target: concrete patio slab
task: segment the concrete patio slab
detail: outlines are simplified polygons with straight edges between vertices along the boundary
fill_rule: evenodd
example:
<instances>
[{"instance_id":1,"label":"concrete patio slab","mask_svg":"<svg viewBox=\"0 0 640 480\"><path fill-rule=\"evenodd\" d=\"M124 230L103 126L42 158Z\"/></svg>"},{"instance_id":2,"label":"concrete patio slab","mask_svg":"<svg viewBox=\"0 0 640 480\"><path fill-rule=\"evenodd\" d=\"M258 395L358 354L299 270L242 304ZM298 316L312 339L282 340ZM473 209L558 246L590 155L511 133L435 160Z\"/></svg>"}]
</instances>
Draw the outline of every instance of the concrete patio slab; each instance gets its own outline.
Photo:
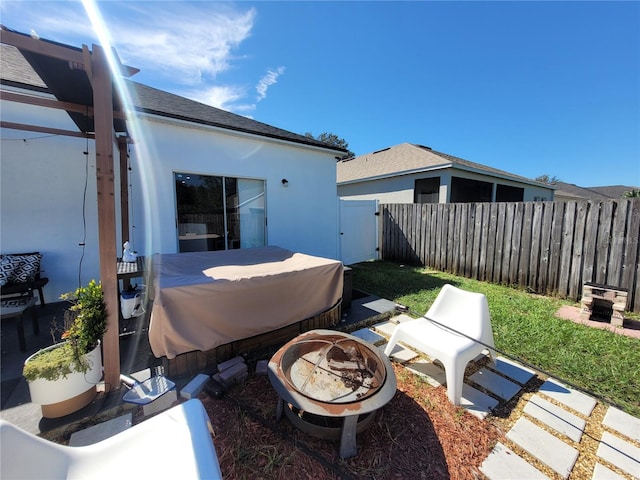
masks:
<instances>
[{"instance_id":1,"label":"concrete patio slab","mask_svg":"<svg viewBox=\"0 0 640 480\"><path fill-rule=\"evenodd\" d=\"M522 385L526 384L529 380L535 376L535 372L504 357L497 357L495 366L489 365L489 368L509 378Z\"/></svg>"},{"instance_id":2,"label":"concrete patio slab","mask_svg":"<svg viewBox=\"0 0 640 480\"><path fill-rule=\"evenodd\" d=\"M586 426L586 421L579 417L544 399L539 395L535 394L526 404L523 411L527 414L548 426L558 432L565 435L575 442L579 442Z\"/></svg>"},{"instance_id":3,"label":"concrete patio slab","mask_svg":"<svg viewBox=\"0 0 640 480\"><path fill-rule=\"evenodd\" d=\"M507 434L507 438L517 444L528 452L537 459L552 469L565 479L569 476L578 456L577 450L553 435L547 432L530 421L524 418L520 418Z\"/></svg>"},{"instance_id":4,"label":"concrete patio slab","mask_svg":"<svg viewBox=\"0 0 640 480\"><path fill-rule=\"evenodd\" d=\"M501 398L507 401L514 397L521 390L521 386L485 368L483 368L474 374L468 379Z\"/></svg>"},{"instance_id":5,"label":"concrete patio slab","mask_svg":"<svg viewBox=\"0 0 640 480\"><path fill-rule=\"evenodd\" d=\"M493 450L484 461L480 468L481 472L491 480L503 480L526 479L533 480L549 478L507 447L501 443L497 443Z\"/></svg>"},{"instance_id":6,"label":"concrete patio slab","mask_svg":"<svg viewBox=\"0 0 640 480\"><path fill-rule=\"evenodd\" d=\"M614 407L609 407L606 413L603 421L603 425L622 434L630 439L640 443L640 418L633 417L633 416Z\"/></svg>"},{"instance_id":7,"label":"concrete patio slab","mask_svg":"<svg viewBox=\"0 0 640 480\"><path fill-rule=\"evenodd\" d=\"M596 404L596 400L593 398L583 393L565 386L556 380L552 379L549 379L540 387L539 392L569 407L585 416L589 416Z\"/></svg>"},{"instance_id":8,"label":"concrete patio slab","mask_svg":"<svg viewBox=\"0 0 640 480\"><path fill-rule=\"evenodd\" d=\"M601 458L614 465L635 478L640 478L640 448L635 446L629 442L608 432L604 432L596 454Z\"/></svg>"},{"instance_id":9,"label":"concrete patio slab","mask_svg":"<svg viewBox=\"0 0 640 480\"><path fill-rule=\"evenodd\" d=\"M69 445L74 447L94 444L124 431L132 426L132 413L129 412L124 415L114 418L94 426L73 433L70 438Z\"/></svg>"}]
</instances>

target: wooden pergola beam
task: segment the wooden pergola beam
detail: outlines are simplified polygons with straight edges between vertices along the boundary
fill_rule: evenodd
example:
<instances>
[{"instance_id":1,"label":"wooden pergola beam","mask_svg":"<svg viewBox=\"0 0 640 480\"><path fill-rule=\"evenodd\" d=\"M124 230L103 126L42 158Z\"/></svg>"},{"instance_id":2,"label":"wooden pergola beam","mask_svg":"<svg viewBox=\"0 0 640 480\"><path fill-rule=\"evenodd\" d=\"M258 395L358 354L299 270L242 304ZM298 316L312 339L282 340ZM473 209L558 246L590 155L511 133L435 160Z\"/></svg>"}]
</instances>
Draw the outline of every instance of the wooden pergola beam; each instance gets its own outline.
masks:
<instances>
[{"instance_id":1,"label":"wooden pergola beam","mask_svg":"<svg viewBox=\"0 0 640 480\"><path fill-rule=\"evenodd\" d=\"M129 240L129 209L128 186L129 182L128 167L128 150L127 146L128 138L124 136L120 136L118 139L118 143L120 166L120 197L121 213L121 237L123 242Z\"/></svg>"},{"instance_id":2,"label":"wooden pergola beam","mask_svg":"<svg viewBox=\"0 0 640 480\"><path fill-rule=\"evenodd\" d=\"M95 139L95 135L91 133L86 133L55 128L31 125L27 125L13 122L0 121L0 128L4 128L25 131L29 131L48 134L64 136Z\"/></svg>"},{"instance_id":3,"label":"wooden pergola beam","mask_svg":"<svg viewBox=\"0 0 640 480\"><path fill-rule=\"evenodd\" d=\"M13 102L63 110L73 112L85 114L90 117L93 117L93 107L67 102L63 102L58 100L20 93L14 92L0 91L0 100L4 100Z\"/></svg>"},{"instance_id":4,"label":"wooden pergola beam","mask_svg":"<svg viewBox=\"0 0 640 480\"><path fill-rule=\"evenodd\" d=\"M112 82L109 66L102 47L94 44L91 67L95 118L96 175L97 179L98 229L100 268L100 277L108 314L107 329L103 338L104 376L106 391L117 390L120 385L119 315L118 286L116 259L116 222L113 141L113 105Z\"/></svg>"},{"instance_id":5,"label":"wooden pergola beam","mask_svg":"<svg viewBox=\"0 0 640 480\"><path fill-rule=\"evenodd\" d=\"M82 50L76 49L34 38L7 29L3 26L0 26L0 43L3 43L14 46L21 50L25 50L65 61L72 62L74 68L87 71L85 64L86 58ZM139 69L120 64L119 62L120 72L124 77L129 77L139 72Z\"/></svg>"},{"instance_id":6,"label":"wooden pergola beam","mask_svg":"<svg viewBox=\"0 0 640 480\"><path fill-rule=\"evenodd\" d=\"M20 93L14 92L0 91L0 100L4 100L19 103L56 109L64 110L68 112L72 112L84 114L90 118L94 116L94 111L93 107L74 103L60 101L58 100ZM127 120L125 113L120 111L113 111L113 119L123 120Z\"/></svg>"},{"instance_id":7,"label":"wooden pergola beam","mask_svg":"<svg viewBox=\"0 0 640 480\"><path fill-rule=\"evenodd\" d=\"M45 56L71 62L77 67L81 66L84 67L84 60L81 51L64 46L44 41L5 29L3 26L0 30L0 42L14 46L21 50L25 50L41 54Z\"/></svg>"}]
</instances>

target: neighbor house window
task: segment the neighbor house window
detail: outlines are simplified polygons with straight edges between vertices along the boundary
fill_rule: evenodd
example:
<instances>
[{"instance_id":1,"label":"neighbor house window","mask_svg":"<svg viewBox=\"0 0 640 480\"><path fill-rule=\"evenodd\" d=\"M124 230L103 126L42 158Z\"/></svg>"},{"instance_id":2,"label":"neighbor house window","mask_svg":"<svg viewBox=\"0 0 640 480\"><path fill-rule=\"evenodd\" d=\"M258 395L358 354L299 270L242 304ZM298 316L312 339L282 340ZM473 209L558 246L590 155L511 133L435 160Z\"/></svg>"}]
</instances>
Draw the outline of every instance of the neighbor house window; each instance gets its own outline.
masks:
<instances>
[{"instance_id":1,"label":"neighbor house window","mask_svg":"<svg viewBox=\"0 0 640 480\"><path fill-rule=\"evenodd\" d=\"M176 172L174 176L176 196L177 229L179 252L224 250L265 246L265 186L263 180L204 175Z\"/></svg>"},{"instance_id":2,"label":"neighbor house window","mask_svg":"<svg viewBox=\"0 0 640 480\"><path fill-rule=\"evenodd\" d=\"M547 198L542 196L534 196L534 201L539 202L537 201L542 202L547 201Z\"/></svg>"},{"instance_id":3,"label":"neighbor house window","mask_svg":"<svg viewBox=\"0 0 640 480\"><path fill-rule=\"evenodd\" d=\"M439 203L439 199L440 177L435 177L431 178L419 179L415 180L414 193L414 203Z\"/></svg>"},{"instance_id":4,"label":"neighbor house window","mask_svg":"<svg viewBox=\"0 0 640 480\"><path fill-rule=\"evenodd\" d=\"M523 201L524 197L524 188L505 185L497 184L496 189L496 202L519 202Z\"/></svg>"},{"instance_id":5,"label":"neighbor house window","mask_svg":"<svg viewBox=\"0 0 640 480\"><path fill-rule=\"evenodd\" d=\"M450 203L488 202L491 202L492 196L492 183L476 180L458 177L452 177L451 182L451 188Z\"/></svg>"}]
</instances>

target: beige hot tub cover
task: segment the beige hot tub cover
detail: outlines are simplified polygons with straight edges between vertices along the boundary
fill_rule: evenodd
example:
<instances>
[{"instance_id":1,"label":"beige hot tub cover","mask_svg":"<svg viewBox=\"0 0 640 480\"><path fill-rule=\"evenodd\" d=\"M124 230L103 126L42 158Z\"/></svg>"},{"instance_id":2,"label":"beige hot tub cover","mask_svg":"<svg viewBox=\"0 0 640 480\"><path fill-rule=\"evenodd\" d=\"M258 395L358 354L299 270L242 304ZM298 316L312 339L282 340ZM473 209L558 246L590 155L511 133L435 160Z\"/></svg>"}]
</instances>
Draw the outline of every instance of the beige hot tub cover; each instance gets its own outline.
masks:
<instances>
[{"instance_id":1,"label":"beige hot tub cover","mask_svg":"<svg viewBox=\"0 0 640 480\"><path fill-rule=\"evenodd\" d=\"M231 342L274 330L314 316L332 307L341 299L343 284L343 267L340 261L293 252L277 247L266 247L212 252L195 252L176 254L157 254L152 257L150 291L153 301L149 332L149 339L154 355L171 359L180 354L196 350L206 351Z\"/></svg>"}]
</instances>

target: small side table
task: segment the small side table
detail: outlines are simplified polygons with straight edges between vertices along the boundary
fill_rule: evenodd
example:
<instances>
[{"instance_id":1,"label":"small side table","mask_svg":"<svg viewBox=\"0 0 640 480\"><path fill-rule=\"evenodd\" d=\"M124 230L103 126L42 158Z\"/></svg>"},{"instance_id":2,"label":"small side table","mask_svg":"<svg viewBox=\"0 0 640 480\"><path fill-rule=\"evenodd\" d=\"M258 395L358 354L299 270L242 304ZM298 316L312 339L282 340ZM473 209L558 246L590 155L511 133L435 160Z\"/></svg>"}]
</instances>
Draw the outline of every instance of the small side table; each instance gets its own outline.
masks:
<instances>
[{"instance_id":1,"label":"small side table","mask_svg":"<svg viewBox=\"0 0 640 480\"><path fill-rule=\"evenodd\" d=\"M20 351L22 352L26 351L26 345L23 321L24 314L27 309L31 309L33 329L35 335L39 335L39 328L36 310L34 307L36 303L36 298L32 296L26 297L19 297L12 299L2 300L0 303L0 308L1 320L13 318L17 318L17 322L16 324L18 335Z\"/></svg>"},{"instance_id":2,"label":"small side table","mask_svg":"<svg viewBox=\"0 0 640 480\"><path fill-rule=\"evenodd\" d=\"M117 280L123 280L125 291L130 285L130 280L133 278L144 277L145 271L145 256L138 256L135 262L124 262L121 258L117 258Z\"/></svg>"}]
</instances>

